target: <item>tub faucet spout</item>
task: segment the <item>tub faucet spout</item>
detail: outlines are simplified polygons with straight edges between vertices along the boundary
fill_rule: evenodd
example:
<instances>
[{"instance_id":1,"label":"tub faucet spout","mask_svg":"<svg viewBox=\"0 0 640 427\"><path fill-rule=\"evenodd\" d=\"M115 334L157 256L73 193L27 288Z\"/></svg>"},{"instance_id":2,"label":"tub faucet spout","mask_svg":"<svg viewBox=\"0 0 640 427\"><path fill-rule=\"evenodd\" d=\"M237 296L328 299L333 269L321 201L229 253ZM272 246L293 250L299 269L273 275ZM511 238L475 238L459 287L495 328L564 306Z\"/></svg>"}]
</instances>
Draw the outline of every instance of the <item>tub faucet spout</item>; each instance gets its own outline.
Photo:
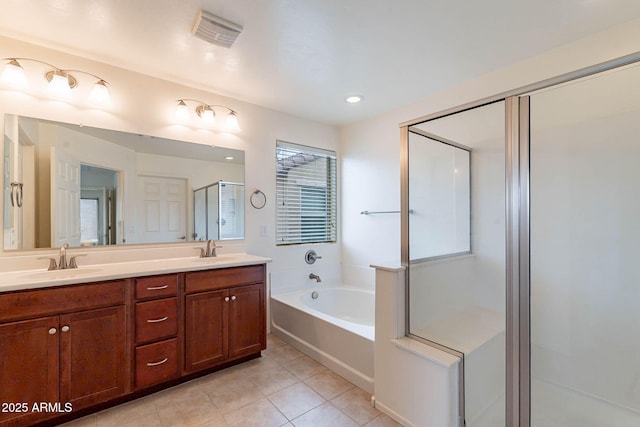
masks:
<instances>
[{"instance_id":1,"label":"tub faucet spout","mask_svg":"<svg viewBox=\"0 0 640 427\"><path fill-rule=\"evenodd\" d=\"M317 280L315 281L318 283L322 282L321 281L321 279L318 275L311 273L309 275L309 279Z\"/></svg>"}]
</instances>

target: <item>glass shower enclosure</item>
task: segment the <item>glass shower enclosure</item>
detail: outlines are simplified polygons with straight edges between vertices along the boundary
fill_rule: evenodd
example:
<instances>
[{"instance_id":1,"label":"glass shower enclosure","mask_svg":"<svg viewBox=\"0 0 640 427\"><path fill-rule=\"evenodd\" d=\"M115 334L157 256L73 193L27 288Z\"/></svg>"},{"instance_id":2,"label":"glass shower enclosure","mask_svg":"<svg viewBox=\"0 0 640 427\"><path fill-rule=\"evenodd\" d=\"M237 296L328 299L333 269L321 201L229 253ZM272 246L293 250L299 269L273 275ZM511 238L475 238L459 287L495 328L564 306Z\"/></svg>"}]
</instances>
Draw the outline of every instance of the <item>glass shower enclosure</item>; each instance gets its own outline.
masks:
<instances>
[{"instance_id":1,"label":"glass shower enclosure","mask_svg":"<svg viewBox=\"0 0 640 427\"><path fill-rule=\"evenodd\" d=\"M504 425L505 369L505 160L505 101L498 102L408 127L408 201L411 212L408 219L409 237L409 319L409 330L411 335L461 359L459 411L467 426Z\"/></svg>"},{"instance_id":2,"label":"glass shower enclosure","mask_svg":"<svg viewBox=\"0 0 640 427\"><path fill-rule=\"evenodd\" d=\"M244 184L219 181L194 190L194 231L193 236L194 240L227 240L244 238Z\"/></svg>"},{"instance_id":3,"label":"glass shower enclosure","mask_svg":"<svg viewBox=\"0 0 640 427\"><path fill-rule=\"evenodd\" d=\"M461 358L459 405L460 427L623 427L640 425L640 268L637 263L640 208L640 95L640 54L636 54L402 124L402 260L407 269L407 329L412 337Z\"/></svg>"}]
</instances>

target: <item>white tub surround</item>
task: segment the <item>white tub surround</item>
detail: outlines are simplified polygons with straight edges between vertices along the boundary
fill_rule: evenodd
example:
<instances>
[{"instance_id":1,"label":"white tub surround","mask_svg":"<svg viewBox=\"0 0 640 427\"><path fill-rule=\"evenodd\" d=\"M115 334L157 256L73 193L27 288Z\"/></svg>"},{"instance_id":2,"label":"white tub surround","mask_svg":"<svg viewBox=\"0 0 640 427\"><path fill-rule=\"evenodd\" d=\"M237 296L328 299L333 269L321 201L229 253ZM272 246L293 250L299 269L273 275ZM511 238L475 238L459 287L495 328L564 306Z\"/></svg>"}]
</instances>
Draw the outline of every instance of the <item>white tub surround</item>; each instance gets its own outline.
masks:
<instances>
[{"instance_id":1,"label":"white tub surround","mask_svg":"<svg viewBox=\"0 0 640 427\"><path fill-rule=\"evenodd\" d=\"M100 264L82 264L85 258L78 258L79 268L48 271L46 260L40 260L43 268L25 270L7 271L0 273L0 292L22 290L118 279L136 276L144 276L168 273L184 272L251 265L271 262L269 258L246 254L225 254L217 257L205 258L194 257L164 258ZM78 255L72 250L68 252L68 257Z\"/></svg>"},{"instance_id":2,"label":"white tub surround","mask_svg":"<svg viewBox=\"0 0 640 427\"><path fill-rule=\"evenodd\" d=\"M280 295L272 296L276 300L309 313L317 317L370 340L374 340L375 304L375 292L344 285L321 286L313 288Z\"/></svg>"},{"instance_id":3,"label":"white tub surround","mask_svg":"<svg viewBox=\"0 0 640 427\"><path fill-rule=\"evenodd\" d=\"M325 286L320 284L307 289L271 296L271 306L272 332L300 350L368 392L373 393L374 379L373 349L374 329L374 293L365 289L341 285Z\"/></svg>"},{"instance_id":4,"label":"white tub surround","mask_svg":"<svg viewBox=\"0 0 640 427\"><path fill-rule=\"evenodd\" d=\"M376 311L374 356L375 364L375 406L404 425L419 427L458 427L458 373L460 360L452 355L421 343L405 336L405 268L373 266L376 270Z\"/></svg>"}]
</instances>

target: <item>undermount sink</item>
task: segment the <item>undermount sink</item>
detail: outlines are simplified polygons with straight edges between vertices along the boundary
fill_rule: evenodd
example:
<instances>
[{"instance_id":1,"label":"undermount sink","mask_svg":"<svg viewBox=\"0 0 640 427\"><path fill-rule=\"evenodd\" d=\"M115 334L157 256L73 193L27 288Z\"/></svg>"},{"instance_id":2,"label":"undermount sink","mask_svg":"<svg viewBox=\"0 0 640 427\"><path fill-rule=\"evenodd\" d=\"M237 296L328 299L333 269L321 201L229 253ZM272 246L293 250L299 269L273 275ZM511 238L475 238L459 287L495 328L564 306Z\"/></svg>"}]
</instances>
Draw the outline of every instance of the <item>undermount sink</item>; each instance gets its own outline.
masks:
<instances>
[{"instance_id":1,"label":"undermount sink","mask_svg":"<svg viewBox=\"0 0 640 427\"><path fill-rule=\"evenodd\" d=\"M218 255L220 256L212 257L206 257L194 258L194 262L207 263L226 262L230 262L237 261L241 259L242 255Z\"/></svg>"},{"instance_id":2,"label":"undermount sink","mask_svg":"<svg viewBox=\"0 0 640 427\"><path fill-rule=\"evenodd\" d=\"M40 279L49 279L53 280L71 278L93 274L102 270L98 268L83 268L74 268L58 270L50 270L40 271L33 273L25 275L26 278L35 280Z\"/></svg>"}]
</instances>

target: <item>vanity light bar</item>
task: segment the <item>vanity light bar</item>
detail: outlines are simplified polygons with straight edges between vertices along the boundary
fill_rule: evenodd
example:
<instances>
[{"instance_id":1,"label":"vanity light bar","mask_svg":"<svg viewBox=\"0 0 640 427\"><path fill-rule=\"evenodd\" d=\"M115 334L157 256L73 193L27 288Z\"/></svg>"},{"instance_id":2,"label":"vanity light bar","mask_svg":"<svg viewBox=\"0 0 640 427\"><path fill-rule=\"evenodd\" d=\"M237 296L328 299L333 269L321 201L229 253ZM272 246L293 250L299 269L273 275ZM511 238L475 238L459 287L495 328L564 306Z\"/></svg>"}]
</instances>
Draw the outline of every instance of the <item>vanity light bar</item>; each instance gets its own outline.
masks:
<instances>
[{"instance_id":1,"label":"vanity light bar","mask_svg":"<svg viewBox=\"0 0 640 427\"><path fill-rule=\"evenodd\" d=\"M176 113L176 118L179 122L186 123L191 120L192 114L187 103L191 103L196 105L194 111L201 123L210 128L219 128L224 131L237 132L241 130L239 125L237 112L227 106L214 104L209 104L198 100L187 98L177 100ZM220 127L217 122L215 109L220 109L228 111L224 126Z\"/></svg>"},{"instance_id":2,"label":"vanity light bar","mask_svg":"<svg viewBox=\"0 0 640 427\"><path fill-rule=\"evenodd\" d=\"M108 88L108 83L100 77L94 74L81 70L62 69L44 61L28 58L2 58L7 62L0 77L0 82L15 89L23 91L28 90L29 86L24 69L20 62L33 62L44 65L51 68L43 75L48 82L47 92L55 98L66 100L70 99L72 94L72 89L78 86L78 80L73 74L84 74L97 79L89 97L92 104L101 107L105 107L110 106L111 100Z\"/></svg>"}]
</instances>

